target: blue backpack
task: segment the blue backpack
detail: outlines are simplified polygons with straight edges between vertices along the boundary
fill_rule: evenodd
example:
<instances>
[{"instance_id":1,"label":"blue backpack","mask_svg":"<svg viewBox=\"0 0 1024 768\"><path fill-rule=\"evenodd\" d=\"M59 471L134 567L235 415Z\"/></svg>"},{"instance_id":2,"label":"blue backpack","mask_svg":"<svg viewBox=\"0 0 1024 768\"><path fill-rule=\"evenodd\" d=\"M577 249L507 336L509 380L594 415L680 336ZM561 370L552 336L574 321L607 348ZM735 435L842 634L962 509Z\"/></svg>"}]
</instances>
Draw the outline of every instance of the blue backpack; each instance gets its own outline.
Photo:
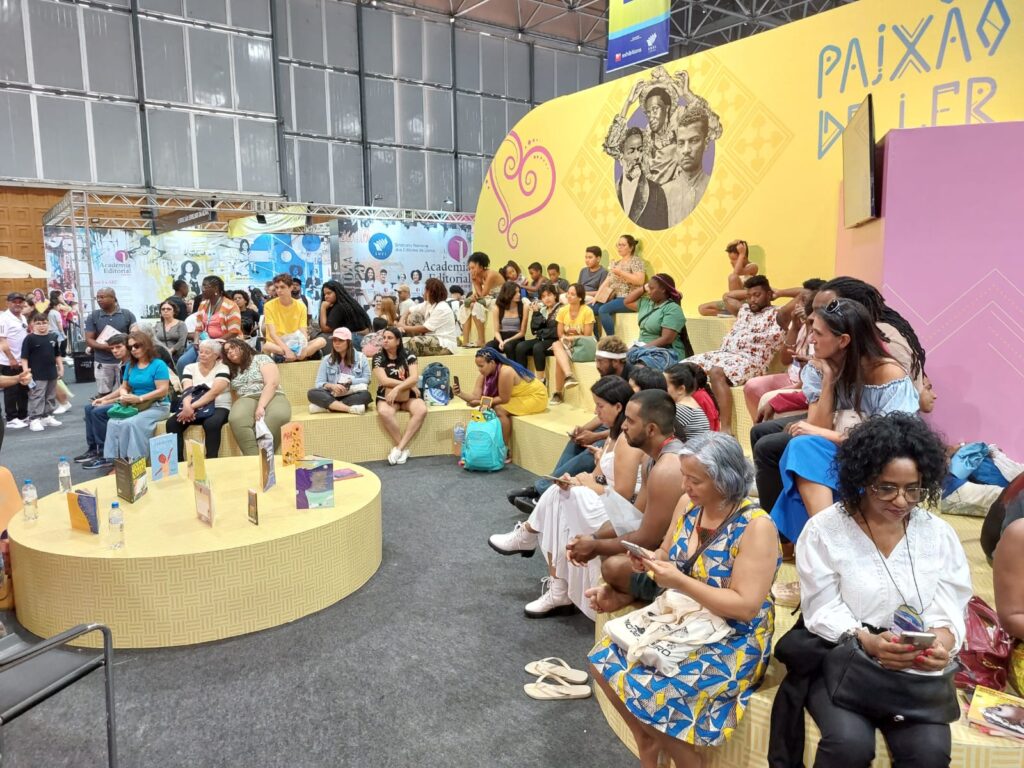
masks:
<instances>
[{"instance_id":1,"label":"blue backpack","mask_svg":"<svg viewBox=\"0 0 1024 768\"><path fill-rule=\"evenodd\" d=\"M633 346L627 354L627 363L632 366L638 364L662 372L679 361L677 353L673 350L659 347Z\"/></svg>"},{"instance_id":2,"label":"blue backpack","mask_svg":"<svg viewBox=\"0 0 1024 768\"><path fill-rule=\"evenodd\" d=\"M505 465L506 449L503 439L500 420L492 410L485 410L474 415L467 425L461 453L461 464L466 470L491 472L503 469Z\"/></svg>"},{"instance_id":3,"label":"blue backpack","mask_svg":"<svg viewBox=\"0 0 1024 768\"><path fill-rule=\"evenodd\" d=\"M446 366L438 362L433 362L426 366L421 377L420 387L424 398L428 405L448 405L451 399L450 372Z\"/></svg>"}]
</instances>

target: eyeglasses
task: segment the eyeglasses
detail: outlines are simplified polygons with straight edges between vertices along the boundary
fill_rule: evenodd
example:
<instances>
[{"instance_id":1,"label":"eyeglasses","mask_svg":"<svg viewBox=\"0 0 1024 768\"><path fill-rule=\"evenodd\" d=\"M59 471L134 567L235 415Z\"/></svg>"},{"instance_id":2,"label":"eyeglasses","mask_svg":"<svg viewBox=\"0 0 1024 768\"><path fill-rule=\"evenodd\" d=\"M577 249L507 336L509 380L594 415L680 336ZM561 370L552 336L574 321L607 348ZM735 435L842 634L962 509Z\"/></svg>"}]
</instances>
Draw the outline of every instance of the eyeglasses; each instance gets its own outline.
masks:
<instances>
[{"instance_id":1,"label":"eyeglasses","mask_svg":"<svg viewBox=\"0 0 1024 768\"><path fill-rule=\"evenodd\" d=\"M823 307L823 311L838 317L843 317L842 306L843 306L838 299L834 299Z\"/></svg>"},{"instance_id":2,"label":"eyeglasses","mask_svg":"<svg viewBox=\"0 0 1024 768\"><path fill-rule=\"evenodd\" d=\"M920 502L924 493L924 489L918 486L911 486L903 487L887 484L876 485L872 484L869 488L878 500L886 502L895 500L901 493L908 504L915 504Z\"/></svg>"},{"instance_id":3,"label":"eyeglasses","mask_svg":"<svg viewBox=\"0 0 1024 768\"><path fill-rule=\"evenodd\" d=\"M138 344L129 344L128 347L131 351L132 350L140 349L142 345Z\"/></svg>"}]
</instances>

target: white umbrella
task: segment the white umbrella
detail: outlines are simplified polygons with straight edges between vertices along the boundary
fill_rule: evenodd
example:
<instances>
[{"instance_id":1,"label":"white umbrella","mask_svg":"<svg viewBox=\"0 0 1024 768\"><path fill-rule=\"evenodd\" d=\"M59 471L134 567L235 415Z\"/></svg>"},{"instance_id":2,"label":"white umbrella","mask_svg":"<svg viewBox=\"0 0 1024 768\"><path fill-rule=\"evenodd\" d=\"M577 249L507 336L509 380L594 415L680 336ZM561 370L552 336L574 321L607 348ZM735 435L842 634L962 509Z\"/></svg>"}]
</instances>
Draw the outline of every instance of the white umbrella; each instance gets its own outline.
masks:
<instances>
[{"instance_id":1,"label":"white umbrella","mask_svg":"<svg viewBox=\"0 0 1024 768\"><path fill-rule=\"evenodd\" d=\"M21 261L5 256L0 256L0 279L46 279L48 276L45 270Z\"/></svg>"}]
</instances>

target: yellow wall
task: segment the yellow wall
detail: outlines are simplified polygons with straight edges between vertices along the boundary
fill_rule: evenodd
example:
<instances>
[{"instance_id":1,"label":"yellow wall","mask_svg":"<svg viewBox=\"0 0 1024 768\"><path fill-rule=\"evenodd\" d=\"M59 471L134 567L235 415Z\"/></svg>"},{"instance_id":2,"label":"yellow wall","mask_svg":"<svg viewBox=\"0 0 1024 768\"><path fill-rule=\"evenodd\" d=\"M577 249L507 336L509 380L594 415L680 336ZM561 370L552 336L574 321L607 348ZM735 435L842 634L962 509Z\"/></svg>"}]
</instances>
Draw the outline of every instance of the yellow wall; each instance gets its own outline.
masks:
<instances>
[{"instance_id":1,"label":"yellow wall","mask_svg":"<svg viewBox=\"0 0 1024 768\"><path fill-rule=\"evenodd\" d=\"M641 229L629 220L617 202L612 159L601 150L612 117L618 114L635 82L650 77L649 71L539 105L518 124L499 149L478 202L473 248L489 253L496 264L560 261L571 280L578 273L587 244L612 249L619 234L632 233L642 241L642 256L658 270L668 271L683 282L684 308L691 313L698 303L723 293L728 263L723 252L727 240L740 237L765 250L766 272L778 288L793 285L810 276L830 277L835 269L839 188L842 176L841 140L829 143L868 91L874 94L877 140L890 128L1024 119L1024 0L861 0L853 4L664 65L670 74L687 70L692 88L719 115L724 132L715 145L715 162L708 189L693 213L676 226L658 232ZM935 158L956 173L955 158Z\"/></svg>"}]
</instances>

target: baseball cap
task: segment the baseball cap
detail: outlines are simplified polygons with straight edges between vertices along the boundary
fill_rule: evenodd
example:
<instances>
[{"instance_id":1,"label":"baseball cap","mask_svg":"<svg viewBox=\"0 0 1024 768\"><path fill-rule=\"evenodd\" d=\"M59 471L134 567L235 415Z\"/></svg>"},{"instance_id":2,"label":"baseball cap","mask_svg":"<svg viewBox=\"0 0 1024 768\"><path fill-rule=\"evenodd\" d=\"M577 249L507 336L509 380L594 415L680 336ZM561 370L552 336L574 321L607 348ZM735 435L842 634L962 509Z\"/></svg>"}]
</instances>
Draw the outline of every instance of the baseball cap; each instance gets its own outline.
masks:
<instances>
[{"instance_id":1,"label":"baseball cap","mask_svg":"<svg viewBox=\"0 0 1024 768\"><path fill-rule=\"evenodd\" d=\"M6 298L8 302L19 300L25 301L26 299L25 295L19 292L10 292Z\"/></svg>"},{"instance_id":2,"label":"baseball cap","mask_svg":"<svg viewBox=\"0 0 1024 768\"><path fill-rule=\"evenodd\" d=\"M352 337L352 333L351 330L345 327L339 327L333 331L332 338L351 341Z\"/></svg>"}]
</instances>

